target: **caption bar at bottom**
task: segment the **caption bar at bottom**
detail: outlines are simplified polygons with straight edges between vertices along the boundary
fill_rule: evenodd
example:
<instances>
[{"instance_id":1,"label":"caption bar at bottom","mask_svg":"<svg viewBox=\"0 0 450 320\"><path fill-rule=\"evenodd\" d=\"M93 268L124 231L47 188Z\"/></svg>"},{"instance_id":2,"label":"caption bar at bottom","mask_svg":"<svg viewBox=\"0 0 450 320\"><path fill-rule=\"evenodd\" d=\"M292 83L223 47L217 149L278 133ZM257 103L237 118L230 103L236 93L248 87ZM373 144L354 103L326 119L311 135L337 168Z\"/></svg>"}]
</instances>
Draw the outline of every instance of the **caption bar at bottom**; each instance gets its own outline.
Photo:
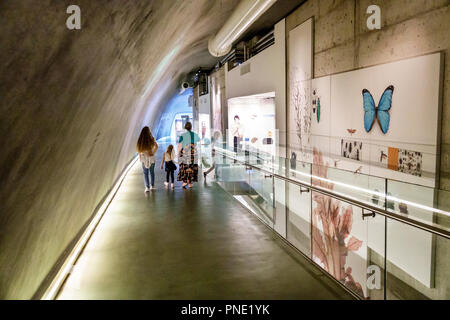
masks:
<instances>
[{"instance_id":1,"label":"caption bar at bottom","mask_svg":"<svg viewBox=\"0 0 450 320\"><path fill-rule=\"evenodd\" d=\"M210 306L196 306L189 304L188 305L181 307L181 316L199 316L211 318L218 315L270 315L270 305L262 304L258 305L246 304L226 304L222 307Z\"/></svg>"}]
</instances>

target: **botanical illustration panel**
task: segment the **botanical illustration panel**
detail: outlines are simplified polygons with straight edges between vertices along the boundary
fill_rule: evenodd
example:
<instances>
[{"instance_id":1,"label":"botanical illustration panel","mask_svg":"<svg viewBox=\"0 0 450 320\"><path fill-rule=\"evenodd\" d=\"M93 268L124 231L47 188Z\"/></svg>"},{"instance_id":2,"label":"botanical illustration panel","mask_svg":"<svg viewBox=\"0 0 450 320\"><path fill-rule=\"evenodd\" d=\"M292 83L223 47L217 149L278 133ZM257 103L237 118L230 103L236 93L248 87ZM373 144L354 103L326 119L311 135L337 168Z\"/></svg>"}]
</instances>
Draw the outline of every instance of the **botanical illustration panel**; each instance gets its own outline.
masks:
<instances>
[{"instance_id":1,"label":"botanical illustration panel","mask_svg":"<svg viewBox=\"0 0 450 320\"><path fill-rule=\"evenodd\" d=\"M362 297L366 297L365 278L367 244L364 244L361 236L366 228L359 226L359 238L355 234L354 225L355 215L361 212L358 208L317 192L313 192L312 229L312 254L313 260L334 277ZM322 154L314 148L314 157L313 176L321 177L326 179L328 167L324 164ZM332 183L319 179L313 179L313 185L332 190L334 187Z\"/></svg>"},{"instance_id":2,"label":"botanical illustration panel","mask_svg":"<svg viewBox=\"0 0 450 320\"><path fill-rule=\"evenodd\" d=\"M297 160L311 162L312 157L310 146L312 119L312 89L311 85L312 73L312 32L313 20L310 19L289 32L289 79L288 132L289 146L292 151L296 152Z\"/></svg>"}]
</instances>

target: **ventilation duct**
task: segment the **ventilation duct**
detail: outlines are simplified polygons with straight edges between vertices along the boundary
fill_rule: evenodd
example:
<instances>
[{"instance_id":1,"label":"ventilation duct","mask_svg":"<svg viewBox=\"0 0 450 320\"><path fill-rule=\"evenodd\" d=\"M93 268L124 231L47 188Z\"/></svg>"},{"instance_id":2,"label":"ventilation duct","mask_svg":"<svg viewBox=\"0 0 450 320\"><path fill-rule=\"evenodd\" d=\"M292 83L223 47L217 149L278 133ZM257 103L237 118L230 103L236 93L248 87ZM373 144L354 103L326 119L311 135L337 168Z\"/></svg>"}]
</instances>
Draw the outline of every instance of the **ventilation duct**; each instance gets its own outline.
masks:
<instances>
[{"instance_id":1,"label":"ventilation duct","mask_svg":"<svg viewBox=\"0 0 450 320\"><path fill-rule=\"evenodd\" d=\"M242 0L233 12L229 19L225 23L215 36L209 39L208 46L209 51L213 56L218 57L226 55L231 49L233 42L239 38L248 28L253 23L268 9L278 0Z\"/></svg>"}]
</instances>

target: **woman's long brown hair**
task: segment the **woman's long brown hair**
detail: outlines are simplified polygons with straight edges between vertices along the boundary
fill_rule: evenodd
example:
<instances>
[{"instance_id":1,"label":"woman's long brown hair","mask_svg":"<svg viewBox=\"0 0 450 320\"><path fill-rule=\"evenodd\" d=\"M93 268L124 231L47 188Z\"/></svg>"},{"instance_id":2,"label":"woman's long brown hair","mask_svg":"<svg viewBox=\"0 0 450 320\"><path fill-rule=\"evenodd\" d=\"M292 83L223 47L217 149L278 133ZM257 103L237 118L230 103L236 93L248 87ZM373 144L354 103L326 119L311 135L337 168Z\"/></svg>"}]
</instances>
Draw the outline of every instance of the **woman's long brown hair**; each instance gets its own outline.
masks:
<instances>
[{"instance_id":1,"label":"woman's long brown hair","mask_svg":"<svg viewBox=\"0 0 450 320\"><path fill-rule=\"evenodd\" d=\"M141 131L137 144L137 150L140 154L145 152L151 154L149 155L153 155L153 150L156 145L157 145L156 141L151 132L148 126L145 126Z\"/></svg>"}]
</instances>

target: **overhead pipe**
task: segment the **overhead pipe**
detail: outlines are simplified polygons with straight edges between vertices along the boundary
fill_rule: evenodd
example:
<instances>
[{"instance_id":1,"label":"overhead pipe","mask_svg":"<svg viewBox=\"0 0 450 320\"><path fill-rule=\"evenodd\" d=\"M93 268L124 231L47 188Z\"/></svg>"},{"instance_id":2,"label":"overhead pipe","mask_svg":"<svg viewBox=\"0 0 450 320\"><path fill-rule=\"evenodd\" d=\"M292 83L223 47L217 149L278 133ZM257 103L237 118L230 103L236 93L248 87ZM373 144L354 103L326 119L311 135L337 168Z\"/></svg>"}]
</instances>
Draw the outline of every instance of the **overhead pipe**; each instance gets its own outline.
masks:
<instances>
[{"instance_id":1,"label":"overhead pipe","mask_svg":"<svg viewBox=\"0 0 450 320\"><path fill-rule=\"evenodd\" d=\"M266 11L278 0L242 0L240 2L230 17L216 34L216 35L209 39L208 43L208 47L210 54L216 57L220 57L226 55L231 50L233 42L237 39Z\"/></svg>"}]
</instances>

